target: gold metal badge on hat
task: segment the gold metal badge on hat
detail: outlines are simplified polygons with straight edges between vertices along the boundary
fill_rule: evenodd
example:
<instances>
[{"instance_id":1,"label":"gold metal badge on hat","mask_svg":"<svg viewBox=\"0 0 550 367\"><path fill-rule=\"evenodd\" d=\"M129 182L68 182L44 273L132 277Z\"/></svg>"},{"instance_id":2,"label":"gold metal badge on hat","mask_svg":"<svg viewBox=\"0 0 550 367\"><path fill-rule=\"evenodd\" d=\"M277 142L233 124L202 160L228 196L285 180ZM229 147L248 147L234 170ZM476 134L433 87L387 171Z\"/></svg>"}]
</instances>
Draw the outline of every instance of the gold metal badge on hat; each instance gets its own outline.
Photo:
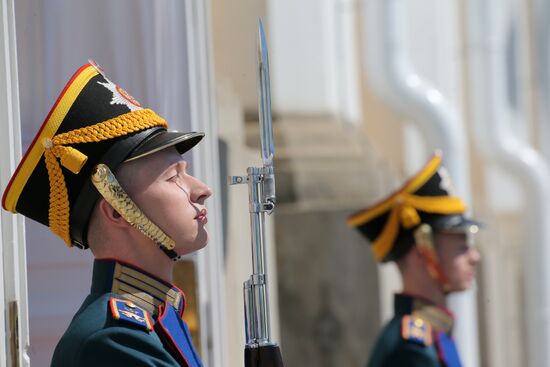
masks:
<instances>
[{"instance_id":1,"label":"gold metal badge on hat","mask_svg":"<svg viewBox=\"0 0 550 367\"><path fill-rule=\"evenodd\" d=\"M105 164L98 164L95 168L92 174L92 182L99 192L105 199L126 221L160 246L172 251L175 246L175 242L155 224L149 220L146 216L131 199L120 185L111 171Z\"/></svg>"}]
</instances>

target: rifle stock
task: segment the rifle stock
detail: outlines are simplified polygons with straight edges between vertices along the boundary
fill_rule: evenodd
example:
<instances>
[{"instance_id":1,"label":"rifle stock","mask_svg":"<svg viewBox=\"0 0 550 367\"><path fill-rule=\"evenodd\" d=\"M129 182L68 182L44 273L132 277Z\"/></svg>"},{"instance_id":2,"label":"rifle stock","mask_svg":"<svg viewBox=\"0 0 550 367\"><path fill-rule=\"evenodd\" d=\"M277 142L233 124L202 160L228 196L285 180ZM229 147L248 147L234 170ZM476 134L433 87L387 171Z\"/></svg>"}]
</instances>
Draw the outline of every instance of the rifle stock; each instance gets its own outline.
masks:
<instances>
[{"instance_id":1,"label":"rifle stock","mask_svg":"<svg viewBox=\"0 0 550 367\"><path fill-rule=\"evenodd\" d=\"M283 362L281 354L280 349L277 345L268 345L260 347L254 348L245 347L245 367L284 367Z\"/></svg>"}]
</instances>

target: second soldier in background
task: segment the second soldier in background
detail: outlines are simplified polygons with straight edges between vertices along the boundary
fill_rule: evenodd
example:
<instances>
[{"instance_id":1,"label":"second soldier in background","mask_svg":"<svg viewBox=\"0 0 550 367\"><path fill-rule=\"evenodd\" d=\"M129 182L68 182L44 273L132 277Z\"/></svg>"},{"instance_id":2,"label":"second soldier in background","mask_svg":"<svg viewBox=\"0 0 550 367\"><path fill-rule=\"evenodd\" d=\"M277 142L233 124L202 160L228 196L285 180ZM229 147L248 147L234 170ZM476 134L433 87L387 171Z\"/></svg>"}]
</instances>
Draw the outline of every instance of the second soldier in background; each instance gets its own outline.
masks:
<instances>
[{"instance_id":1,"label":"second soldier in background","mask_svg":"<svg viewBox=\"0 0 550 367\"><path fill-rule=\"evenodd\" d=\"M410 366L462 366L452 335L454 316L446 307L446 296L450 293L468 289L473 282L476 264L480 261L479 251L469 245L470 235L478 231L478 223L464 216L465 205L461 199L453 195L452 185L446 170L441 166L442 156L437 152L418 174L405 183L400 189L382 201L351 216L347 221L370 240L376 260L382 262L394 261L399 269L403 284L403 292L395 295L394 316L380 333L369 360L368 367L393 366L405 367Z\"/></svg>"}]
</instances>

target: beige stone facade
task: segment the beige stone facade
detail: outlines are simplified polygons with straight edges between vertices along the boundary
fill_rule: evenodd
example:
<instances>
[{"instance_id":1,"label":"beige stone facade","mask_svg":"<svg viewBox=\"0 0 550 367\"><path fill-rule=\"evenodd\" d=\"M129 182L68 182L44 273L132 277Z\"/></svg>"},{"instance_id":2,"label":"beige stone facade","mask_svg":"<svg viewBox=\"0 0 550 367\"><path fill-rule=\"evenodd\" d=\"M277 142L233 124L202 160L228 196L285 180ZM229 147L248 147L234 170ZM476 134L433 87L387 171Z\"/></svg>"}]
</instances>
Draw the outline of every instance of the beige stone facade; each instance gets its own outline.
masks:
<instances>
[{"instance_id":1,"label":"beige stone facade","mask_svg":"<svg viewBox=\"0 0 550 367\"><path fill-rule=\"evenodd\" d=\"M273 96L277 185L279 201L273 220L276 278L277 333L287 365L360 366L365 363L379 326L391 315L390 293L400 288L391 266L378 267L373 260L366 241L345 225L345 218L352 212L368 205L390 192L429 157L428 144L414 123L414 117L406 111L397 111L376 92L365 71L364 3L359 1L307 2L224 1L214 0L212 4L213 44L219 107L219 121L223 144L227 145L228 161L240 169L259 162L256 97L255 42L257 16L264 18L270 44ZM470 57L475 50L467 39L468 22L466 5L460 1L427 1L409 4L407 30L408 52L415 68L434 85L457 111L462 128L466 131L465 156L472 214L487 225L477 239L483 258L479 271L476 293L477 322L475 326L479 340L479 366L525 366L527 343L525 276L526 226L525 188L520 177L514 177L502 167L487 159L475 142L474 105L471 100ZM241 266L250 266L247 243L238 243L230 234L227 243L227 295L230 314L240 314L240 304L232 298L249 272ZM240 227L240 241L245 241L248 217L235 214L232 207L246 203L245 194L229 191L228 196L229 214L226 225L230 232ZM527 143L534 143L537 132L532 102L509 114L525 124L517 133L525 134ZM530 79L515 85L517 95L532 98ZM230 349L237 367L243 342L233 339ZM297 93L294 102L284 98L285 93L294 93L296 88L316 95L308 99ZM302 49L296 47L289 33L297 40L307 40ZM517 72L531 74L532 70L528 63ZM321 14L314 27L309 20L312 14ZM334 95L334 87L348 98L344 101ZM229 274L239 261L239 276ZM330 52L343 52L331 61ZM284 81L285 70L294 76ZM352 42L346 46L344 40L353 35ZM305 82L314 80L315 88ZM524 27L515 30L524 35ZM317 79L310 77L318 69ZM529 5L520 3L525 12ZM309 51L312 58L304 60Z\"/></svg>"}]
</instances>

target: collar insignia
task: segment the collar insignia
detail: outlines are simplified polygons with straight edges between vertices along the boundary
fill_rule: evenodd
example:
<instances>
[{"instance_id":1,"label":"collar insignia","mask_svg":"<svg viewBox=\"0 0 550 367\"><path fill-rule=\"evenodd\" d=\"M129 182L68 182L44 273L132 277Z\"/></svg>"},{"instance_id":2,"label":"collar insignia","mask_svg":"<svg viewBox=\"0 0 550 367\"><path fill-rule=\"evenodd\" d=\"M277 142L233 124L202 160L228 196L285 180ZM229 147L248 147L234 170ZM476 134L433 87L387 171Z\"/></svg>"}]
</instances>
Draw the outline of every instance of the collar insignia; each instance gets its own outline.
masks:
<instances>
[{"instance_id":1,"label":"collar insignia","mask_svg":"<svg viewBox=\"0 0 550 367\"><path fill-rule=\"evenodd\" d=\"M450 335L452 331L454 322L453 316L446 310L418 299L414 299L412 314L415 317L423 319L431 325L435 331L444 332Z\"/></svg>"},{"instance_id":2,"label":"collar insignia","mask_svg":"<svg viewBox=\"0 0 550 367\"><path fill-rule=\"evenodd\" d=\"M160 281L134 268L117 262L113 274L111 292L121 296L129 300L143 308L152 315L157 315L159 306L167 302L173 306L180 315L182 315L185 307L185 301L183 292L176 287Z\"/></svg>"}]
</instances>

